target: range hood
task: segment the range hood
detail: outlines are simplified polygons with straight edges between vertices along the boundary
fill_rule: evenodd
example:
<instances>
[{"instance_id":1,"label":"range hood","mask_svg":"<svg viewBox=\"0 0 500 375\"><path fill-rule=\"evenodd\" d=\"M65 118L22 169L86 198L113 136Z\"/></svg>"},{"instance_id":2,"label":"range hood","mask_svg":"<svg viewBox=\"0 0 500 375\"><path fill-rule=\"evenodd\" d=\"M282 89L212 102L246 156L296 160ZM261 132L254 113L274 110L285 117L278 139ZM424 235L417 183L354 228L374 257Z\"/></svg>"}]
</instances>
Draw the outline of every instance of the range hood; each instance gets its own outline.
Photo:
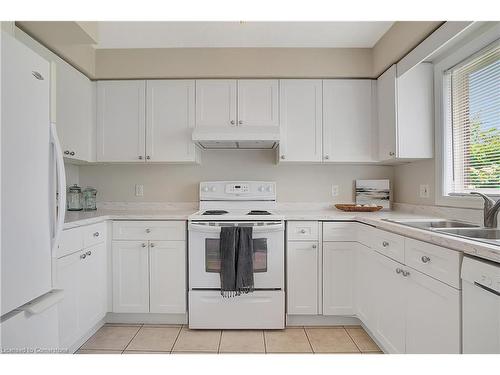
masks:
<instances>
[{"instance_id":1,"label":"range hood","mask_svg":"<svg viewBox=\"0 0 500 375\"><path fill-rule=\"evenodd\" d=\"M236 127L232 128L224 127L207 127L194 129L192 135L192 139L197 145L203 149L275 149L279 143L280 136L278 127Z\"/></svg>"}]
</instances>

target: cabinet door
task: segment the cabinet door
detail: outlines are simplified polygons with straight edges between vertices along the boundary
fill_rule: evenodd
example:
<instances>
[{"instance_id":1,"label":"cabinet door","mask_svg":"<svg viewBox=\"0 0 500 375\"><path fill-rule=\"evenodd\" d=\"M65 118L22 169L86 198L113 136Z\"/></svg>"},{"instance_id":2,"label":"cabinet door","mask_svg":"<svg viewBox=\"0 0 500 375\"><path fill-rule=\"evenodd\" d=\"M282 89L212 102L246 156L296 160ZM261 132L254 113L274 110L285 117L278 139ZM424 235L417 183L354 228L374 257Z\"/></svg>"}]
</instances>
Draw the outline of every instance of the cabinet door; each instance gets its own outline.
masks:
<instances>
[{"instance_id":1,"label":"cabinet door","mask_svg":"<svg viewBox=\"0 0 500 375\"><path fill-rule=\"evenodd\" d=\"M406 353L413 354L431 354L460 353L461 345L460 331L461 325L460 312L461 314L460 291L415 270L406 268L410 273L407 278L407 303L406 314L407 318L406 339Z\"/></svg>"},{"instance_id":2,"label":"cabinet door","mask_svg":"<svg viewBox=\"0 0 500 375\"><path fill-rule=\"evenodd\" d=\"M355 278L355 266L356 242L323 242L323 315L354 315L354 299L353 295Z\"/></svg>"},{"instance_id":3,"label":"cabinet door","mask_svg":"<svg viewBox=\"0 0 500 375\"><path fill-rule=\"evenodd\" d=\"M79 324L82 334L88 331L98 322L103 318L106 312L106 306L107 284L106 279L107 277L106 258L107 260L105 243L100 244L83 250L85 257L81 263L78 276L79 282Z\"/></svg>"},{"instance_id":4,"label":"cabinet door","mask_svg":"<svg viewBox=\"0 0 500 375\"><path fill-rule=\"evenodd\" d=\"M193 80L156 80L147 82L147 96L146 151L146 160L154 162L194 162L196 155L195 146L191 138L195 122L195 84Z\"/></svg>"},{"instance_id":5,"label":"cabinet door","mask_svg":"<svg viewBox=\"0 0 500 375\"><path fill-rule=\"evenodd\" d=\"M117 312L144 313L149 312L149 267L148 246L147 242L135 241L113 241L112 245L113 267L113 312Z\"/></svg>"},{"instance_id":6,"label":"cabinet door","mask_svg":"<svg viewBox=\"0 0 500 375\"><path fill-rule=\"evenodd\" d=\"M397 124L396 105L397 100L396 81L396 65L392 65L389 69L380 76L377 81L378 122L379 132L378 140L379 142L379 160L385 160L394 159L397 155L397 149L396 128Z\"/></svg>"},{"instance_id":7,"label":"cabinet door","mask_svg":"<svg viewBox=\"0 0 500 375\"><path fill-rule=\"evenodd\" d=\"M187 291L186 288L186 241L152 241L150 244L150 313L186 313L186 308Z\"/></svg>"},{"instance_id":8,"label":"cabinet door","mask_svg":"<svg viewBox=\"0 0 500 375\"><path fill-rule=\"evenodd\" d=\"M196 127L225 127L236 126L236 101L237 85L236 80L196 80Z\"/></svg>"},{"instance_id":9,"label":"cabinet door","mask_svg":"<svg viewBox=\"0 0 500 375\"><path fill-rule=\"evenodd\" d=\"M132 81L98 81L97 86L97 161L110 162L114 161L127 162L143 162L145 157L145 81Z\"/></svg>"},{"instance_id":10,"label":"cabinet door","mask_svg":"<svg viewBox=\"0 0 500 375\"><path fill-rule=\"evenodd\" d=\"M376 275L375 271L376 267L375 252L368 247L360 244L357 251L356 274L356 280L355 284L356 288L356 307L357 315L364 324L374 332L376 317L376 308L378 303L376 295L377 292Z\"/></svg>"},{"instance_id":11,"label":"cabinet door","mask_svg":"<svg viewBox=\"0 0 500 375\"><path fill-rule=\"evenodd\" d=\"M295 80L280 80L280 125L281 133L279 149L279 155L280 161L317 162L322 161L322 81L318 80L297 79Z\"/></svg>"},{"instance_id":12,"label":"cabinet door","mask_svg":"<svg viewBox=\"0 0 500 375\"><path fill-rule=\"evenodd\" d=\"M404 266L380 254L375 253L374 274L374 278L373 282L376 283L376 312L374 329L374 333L384 348L390 353L405 353L406 298L405 295L406 278L401 273L397 273L397 269L403 269Z\"/></svg>"},{"instance_id":13,"label":"cabinet door","mask_svg":"<svg viewBox=\"0 0 500 375\"><path fill-rule=\"evenodd\" d=\"M64 290L64 299L58 304L59 326L59 339L61 348L66 349L73 345L79 337L79 276L79 270L83 260L81 256L84 252L77 252L70 255L57 259L56 264L56 275L53 287Z\"/></svg>"},{"instance_id":14,"label":"cabinet door","mask_svg":"<svg viewBox=\"0 0 500 375\"><path fill-rule=\"evenodd\" d=\"M318 242L314 241L308 241L306 242L288 242L287 247L287 314L313 315L318 314Z\"/></svg>"},{"instance_id":15,"label":"cabinet door","mask_svg":"<svg viewBox=\"0 0 500 375\"><path fill-rule=\"evenodd\" d=\"M94 104L95 96L95 84L82 74L68 64L63 61L57 61L56 66L56 120L57 130L64 156L73 159L88 161L94 161L95 157L95 108Z\"/></svg>"},{"instance_id":16,"label":"cabinet door","mask_svg":"<svg viewBox=\"0 0 500 375\"><path fill-rule=\"evenodd\" d=\"M278 80L265 80L238 80L238 126L279 126L278 86L279 88Z\"/></svg>"},{"instance_id":17,"label":"cabinet door","mask_svg":"<svg viewBox=\"0 0 500 375\"><path fill-rule=\"evenodd\" d=\"M378 151L376 122L374 116L373 89L375 85L374 80L323 80L323 160L327 162L364 162L375 161L378 157Z\"/></svg>"}]
</instances>

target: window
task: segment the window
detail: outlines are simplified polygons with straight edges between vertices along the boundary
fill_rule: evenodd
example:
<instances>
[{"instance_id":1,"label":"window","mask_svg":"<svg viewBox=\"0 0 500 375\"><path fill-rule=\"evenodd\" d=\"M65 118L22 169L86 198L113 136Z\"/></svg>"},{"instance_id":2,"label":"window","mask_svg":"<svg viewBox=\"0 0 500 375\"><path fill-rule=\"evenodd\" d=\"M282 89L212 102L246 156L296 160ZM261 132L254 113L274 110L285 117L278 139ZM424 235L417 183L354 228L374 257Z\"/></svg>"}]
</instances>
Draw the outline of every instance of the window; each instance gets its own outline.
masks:
<instances>
[{"instance_id":1,"label":"window","mask_svg":"<svg viewBox=\"0 0 500 375\"><path fill-rule=\"evenodd\" d=\"M443 157L444 177L444 195L450 195L478 191L488 194L500 194L500 41L496 42L446 71L444 75L445 115L445 149Z\"/></svg>"}]
</instances>

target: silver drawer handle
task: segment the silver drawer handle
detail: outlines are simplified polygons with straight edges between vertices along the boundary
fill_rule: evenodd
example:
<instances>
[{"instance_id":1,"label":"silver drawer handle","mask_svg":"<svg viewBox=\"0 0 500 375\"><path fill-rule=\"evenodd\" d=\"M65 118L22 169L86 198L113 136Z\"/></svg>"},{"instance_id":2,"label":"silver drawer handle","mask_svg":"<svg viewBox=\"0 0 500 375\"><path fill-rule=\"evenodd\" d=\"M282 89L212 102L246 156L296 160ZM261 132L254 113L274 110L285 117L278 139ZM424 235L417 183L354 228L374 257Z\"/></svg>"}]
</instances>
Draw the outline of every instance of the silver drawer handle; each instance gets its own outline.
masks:
<instances>
[{"instance_id":1,"label":"silver drawer handle","mask_svg":"<svg viewBox=\"0 0 500 375\"><path fill-rule=\"evenodd\" d=\"M151 229L147 228L145 231L146 233L150 233L151 231Z\"/></svg>"},{"instance_id":2,"label":"silver drawer handle","mask_svg":"<svg viewBox=\"0 0 500 375\"><path fill-rule=\"evenodd\" d=\"M74 156L75 154L74 150L73 152L72 150L70 153L70 156Z\"/></svg>"},{"instance_id":3,"label":"silver drawer handle","mask_svg":"<svg viewBox=\"0 0 500 375\"><path fill-rule=\"evenodd\" d=\"M80 259L85 259L87 255L85 253L80 255Z\"/></svg>"},{"instance_id":4,"label":"silver drawer handle","mask_svg":"<svg viewBox=\"0 0 500 375\"><path fill-rule=\"evenodd\" d=\"M408 271L403 270L402 273L403 276L406 277L410 275L410 272Z\"/></svg>"},{"instance_id":5,"label":"silver drawer handle","mask_svg":"<svg viewBox=\"0 0 500 375\"><path fill-rule=\"evenodd\" d=\"M234 122L236 121L232 120L229 122L233 125L236 123Z\"/></svg>"},{"instance_id":6,"label":"silver drawer handle","mask_svg":"<svg viewBox=\"0 0 500 375\"><path fill-rule=\"evenodd\" d=\"M155 244L154 243L150 243L150 247L155 247Z\"/></svg>"},{"instance_id":7,"label":"silver drawer handle","mask_svg":"<svg viewBox=\"0 0 500 375\"><path fill-rule=\"evenodd\" d=\"M286 158L285 155L281 155L281 159L284 160Z\"/></svg>"},{"instance_id":8,"label":"silver drawer handle","mask_svg":"<svg viewBox=\"0 0 500 375\"><path fill-rule=\"evenodd\" d=\"M99 237L100 233L98 232L94 232L96 233L93 233L94 238L95 237Z\"/></svg>"},{"instance_id":9,"label":"silver drawer handle","mask_svg":"<svg viewBox=\"0 0 500 375\"><path fill-rule=\"evenodd\" d=\"M312 248L315 249L317 248L317 245L312 245Z\"/></svg>"},{"instance_id":10,"label":"silver drawer handle","mask_svg":"<svg viewBox=\"0 0 500 375\"><path fill-rule=\"evenodd\" d=\"M422 255L421 260L423 263L427 263L430 262L431 259L427 256L423 256Z\"/></svg>"},{"instance_id":11,"label":"silver drawer handle","mask_svg":"<svg viewBox=\"0 0 500 375\"><path fill-rule=\"evenodd\" d=\"M37 79L40 80L44 80L44 78L40 73L36 71L32 71L32 75Z\"/></svg>"},{"instance_id":12,"label":"silver drawer handle","mask_svg":"<svg viewBox=\"0 0 500 375\"><path fill-rule=\"evenodd\" d=\"M144 249L147 245L145 243L142 243L141 245Z\"/></svg>"},{"instance_id":13,"label":"silver drawer handle","mask_svg":"<svg viewBox=\"0 0 500 375\"><path fill-rule=\"evenodd\" d=\"M306 230L305 229L301 229L300 233L305 234L306 232Z\"/></svg>"},{"instance_id":14,"label":"silver drawer handle","mask_svg":"<svg viewBox=\"0 0 500 375\"><path fill-rule=\"evenodd\" d=\"M92 255L92 252L91 251L87 251L86 254L88 256Z\"/></svg>"},{"instance_id":15,"label":"silver drawer handle","mask_svg":"<svg viewBox=\"0 0 500 375\"><path fill-rule=\"evenodd\" d=\"M403 272L404 271L400 268L397 268L396 271L397 274L399 274Z\"/></svg>"},{"instance_id":16,"label":"silver drawer handle","mask_svg":"<svg viewBox=\"0 0 500 375\"><path fill-rule=\"evenodd\" d=\"M64 153L65 155L69 155L70 153L70 151L69 150L65 150Z\"/></svg>"},{"instance_id":17,"label":"silver drawer handle","mask_svg":"<svg viewBox=\"0 0 500 375\"><path fill-rule=\"evenodd\" d=\"M384 247L388 247L389 245L390 244L386 241L383 241L382 246Z\"/></svg>"}]
</instances>

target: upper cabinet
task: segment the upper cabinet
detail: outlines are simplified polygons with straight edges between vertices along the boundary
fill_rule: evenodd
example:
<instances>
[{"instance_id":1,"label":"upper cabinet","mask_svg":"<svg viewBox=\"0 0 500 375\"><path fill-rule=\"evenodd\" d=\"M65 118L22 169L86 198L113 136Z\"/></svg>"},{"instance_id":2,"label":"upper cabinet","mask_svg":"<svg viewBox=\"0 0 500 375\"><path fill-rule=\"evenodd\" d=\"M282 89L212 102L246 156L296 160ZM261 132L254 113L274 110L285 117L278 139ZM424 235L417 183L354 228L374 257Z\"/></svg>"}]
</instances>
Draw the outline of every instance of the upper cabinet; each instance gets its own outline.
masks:
<instances>
[{"instance_id":1,"label":"upper cabinet","mask_svg":"<svg viewBox=\"0 0 500 375\"><path fill-rule=\"evenodd\" d=\"M195 124L195 80L156 80L147 82L146 109L146 160L154 162L193 162L199 159L199 151L191 140L191 134Z\"/></svg>"},{"instance_id":2,"label":"upper cabinet","mask_svg":"<svg viewBox=\"0 0 500 375\"><path fill-rule=\"evenodd\" d=\"M320 162L322 159L322 80L296 79L280 80L280 126L281 132L279 150L279 161L285 161L310 162Z\"/></svg>"},{"instance_id":3,"label":"upper cabinet","mask_svg":"<svg viewBox=\"0 0 500 375\"><path fill-rule=\"evenodd\" d=\"M76 160L90 162L95 161L95 84L82 74L65 62L59 59L55 63L56 75L55 84L56 88L55 93L56 97L55 104L56 113L55 120L60 141L64 157Z\"/></svg>"},{"instance_id":4,"label":"upper cabinet","mask_svg":"<svg viewBox=\"0 0 500 375\"><path fill-rule=\"evenodd\" d=\"M195 120L195 85L193 80L156 80L152 81L99 81L97 88L97 162L198 162L199 155L191 139L191 134Z\"/></svg>"},{"instance_id":5,"label":"upper cabinet","mask_svg":"<svg viewBox=\"0 0 500 375\"><path fill-rule=\"evenodd\" d=\"M196 80L196 127L269 126L279 126L279 113L278 108L279 92L279 81L259 79L251 80Z\"/></svg>"},{"instance_id":6,"label":"upper cabinet","mask_svg":"<svg viewBox=\"0 0 500 375\"><path fill-rule=\"evenodd\" d=\"M433 158L433 69L431 63L421 63L399 78L396 74L396 64L392 66L378 78L377 91L379 135L379 157L380 161L397 160L408 160L428 158Z\"/></svg>"},{"instance_id":7,"label":"upper cabinet","mask_svg":"<svg viewBox=\"0 0 500 375\"><path fill-rule=\"evenodd\" d=\"M323 162L372 162L378 159L377 127L376 114L376 81L367 79L332 79L323 81Z\"/></svg>"},{"instance_id":8,"label":"upper cabinet","mask_svg":"<svg viewBox=\"0 0 500 375\"><path fill-rule=\"evenodd\" d=\"M123 162L144 162L145 156L145 81L130 81L99 81L97 85L97 161L104 162L118 161Z\"/></svg>"}]
</instances>

